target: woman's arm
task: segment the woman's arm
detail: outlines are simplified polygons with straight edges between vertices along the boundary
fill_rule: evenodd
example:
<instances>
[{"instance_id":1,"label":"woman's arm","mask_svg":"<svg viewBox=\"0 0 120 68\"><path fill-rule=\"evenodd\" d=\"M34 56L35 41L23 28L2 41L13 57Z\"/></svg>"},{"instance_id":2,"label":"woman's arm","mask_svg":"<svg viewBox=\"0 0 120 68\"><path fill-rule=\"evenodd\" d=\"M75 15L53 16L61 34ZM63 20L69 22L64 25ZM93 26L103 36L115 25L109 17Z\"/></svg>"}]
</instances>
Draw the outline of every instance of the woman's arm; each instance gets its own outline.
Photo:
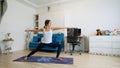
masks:
<instances>
[{"instance_id":1,"label":"woman's arm","mask_svg":"<svg viewBox=\"0 0 120 68\"><path fill-rule=\"evenodd\" d=\"M55 30L67 29L69 27L53 27L50 29Z\"/></svg>"},{"instance_id":2,"label":"woman's arm","mask_svg":"<svg viewBox=\"0 0 120 68\"><path fill-rule=\"evenodd\" d=\"M25 30L25 32L43 32L43 31L42 27L41 29L35 29L29 30Z\"/></svg>"}]
</instances>

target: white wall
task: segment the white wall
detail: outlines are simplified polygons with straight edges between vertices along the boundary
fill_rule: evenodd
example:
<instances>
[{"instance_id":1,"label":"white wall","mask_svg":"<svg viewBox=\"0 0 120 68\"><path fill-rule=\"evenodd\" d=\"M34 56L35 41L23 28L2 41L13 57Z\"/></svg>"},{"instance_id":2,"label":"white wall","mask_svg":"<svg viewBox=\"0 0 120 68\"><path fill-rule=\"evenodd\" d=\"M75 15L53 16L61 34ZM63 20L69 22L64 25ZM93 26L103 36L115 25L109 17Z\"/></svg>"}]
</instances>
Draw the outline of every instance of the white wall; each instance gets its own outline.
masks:
<instances>
[{"instance_id":1,"label":"white wall","mask_svg":"<svg viewBox=\"0 0 120 68\"><path fill-rule=\"evenodd\" d=\"M14 39L13 46L12 44L13 51L20 50L26 49L25 48L25 36L26 34L24 30L28 28L33 28L34 18L34 14L36 14L36 10L26 6L20 3L19 3L15 0L7 0L8 4L8 7L6 12L2 19L0 26L0 46L4 46L3 42L2 44L2 39L6 38L5 37L5 33L9 32L11 33L11 37Z\"/></svg>"},{"instance_id":2,"label":"white wall","mask_svg":"<svg viewBox=\"0 0 120 68\"><path fill-rule=\"evenodd\" d=\"M54 22L64 22L63 26L77 27L82 28L82 34L89 36L95 34L97 28L100 28L102 30L113 30L117 28L119 28L120 30L119 24L120 26L120 18L119 20L120 16L120 7L119 9L120 5L120 0L75 0L75 1L59 4L54 5L50 6L51 8L51 13L47 11L47 7L40 8L38 11L41 17L39 18L42 19L40 23L42 22L43 24L43 18L45 19L50 18L51 20L54 16L55 17L53 21ZM57 25L61 23L56 23L58 24L54 24ZM62 13L62 14L60 13L61 11Z\"/></svg>"},{"instance_id":3,"label":"white wall","mask_svg":"<svg viewBox=\"0 0 120 68\"><path fill-rule=\"evenodd\" d=\"M120 10L120 0L80 0L77 2L65 4L63 6L65 11L65 15L66 25L75 27L79 27L82 28L82 33L85 35L89 36L94 34L96 29L99 28L102 30L113 30L117 28L119 28L120 30L119 24L120 26L120 12L119 14Z\"/></svg>"}]
</instances>

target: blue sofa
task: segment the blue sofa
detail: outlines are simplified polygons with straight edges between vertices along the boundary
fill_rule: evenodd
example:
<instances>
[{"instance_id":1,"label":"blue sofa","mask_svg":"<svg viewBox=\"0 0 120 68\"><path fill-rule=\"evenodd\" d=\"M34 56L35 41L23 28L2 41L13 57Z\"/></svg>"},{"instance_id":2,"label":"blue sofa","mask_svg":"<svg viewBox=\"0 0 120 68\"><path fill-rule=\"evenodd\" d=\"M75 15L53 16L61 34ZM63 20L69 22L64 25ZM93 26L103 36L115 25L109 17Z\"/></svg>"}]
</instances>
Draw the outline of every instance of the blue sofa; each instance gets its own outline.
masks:
<instances>
[{"instance_id":1,"label":"blue sofa","mask_svg":"<svg viewBox=\"0 0 120 68\"><path fill-rule=\"evenodd\" d=\"M42 33L38 33L37 36L33 36L33 40L29 43L29 48L31 49L35 49L41 42L40 43L42 36L43 38L43 34ZM61 44L64 48L64 34L60 33L62 34L53 34L52 38L52 42L55 43ZM47 46L41 49L43 50L56 51L57 51L57 46L56 48L48 47ZM54 46L54 45L53 44L53 46Z\"/></svg>"}]
</instances>

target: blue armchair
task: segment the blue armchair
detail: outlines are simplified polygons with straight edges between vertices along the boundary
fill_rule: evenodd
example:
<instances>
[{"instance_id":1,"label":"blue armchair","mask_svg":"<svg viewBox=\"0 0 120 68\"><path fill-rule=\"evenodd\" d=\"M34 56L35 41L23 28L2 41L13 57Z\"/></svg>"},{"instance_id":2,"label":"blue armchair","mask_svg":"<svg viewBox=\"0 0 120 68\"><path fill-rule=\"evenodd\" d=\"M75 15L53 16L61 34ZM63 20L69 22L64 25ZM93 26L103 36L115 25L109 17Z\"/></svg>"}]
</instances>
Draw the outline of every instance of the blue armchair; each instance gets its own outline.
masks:
<instances>
[{"instance_id":1,"label":"blue armchair","mask_svg":"<svg viewBox=\"0 0 120 68\"><path fill-rule=\"evenodd\" d=\"M43 38L43 34L42 33L38 33L37 36L33 36L33 40L29 43L29 48L31 49L35 49L41 42L40 43L42 36ZM61 44L64 48L64 34L60 33L62 34L53 34L52 38L52 42L55 43ZM42 50L48 50L53 51L57 51L57 47L55 48L50 47L46 46L47 47L42 48ZM53 44L53 46L54 46L54 45Z\"/></svg>"}]
</instances>

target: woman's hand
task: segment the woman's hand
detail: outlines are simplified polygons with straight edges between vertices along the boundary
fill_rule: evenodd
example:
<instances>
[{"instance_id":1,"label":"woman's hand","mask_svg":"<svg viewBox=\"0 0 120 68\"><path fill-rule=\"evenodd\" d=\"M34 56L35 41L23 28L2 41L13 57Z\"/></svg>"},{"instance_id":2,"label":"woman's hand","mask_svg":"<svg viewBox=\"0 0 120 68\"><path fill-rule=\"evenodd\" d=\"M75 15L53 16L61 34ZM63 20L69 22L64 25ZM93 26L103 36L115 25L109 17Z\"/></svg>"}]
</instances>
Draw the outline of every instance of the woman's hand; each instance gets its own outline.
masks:
<instances>
[{"instance_id":1,"label":"woman's hand","mask_svg":"<svg viewBox=\"0 0 120 68\"><path fill-rule=\"evenodd\" d=\"M34 32L34 30L25 30L25 32Z\"/></svg>"},{"instance_id":2,"label":"woman's hand","mask_svg":"<svg viewBox=\"0 0 120 68\"><path fill-rule=\"evenodd\" d=\"M30 30L25 30L25 32L30 32Z\"/></svg>"}]
</instances>

